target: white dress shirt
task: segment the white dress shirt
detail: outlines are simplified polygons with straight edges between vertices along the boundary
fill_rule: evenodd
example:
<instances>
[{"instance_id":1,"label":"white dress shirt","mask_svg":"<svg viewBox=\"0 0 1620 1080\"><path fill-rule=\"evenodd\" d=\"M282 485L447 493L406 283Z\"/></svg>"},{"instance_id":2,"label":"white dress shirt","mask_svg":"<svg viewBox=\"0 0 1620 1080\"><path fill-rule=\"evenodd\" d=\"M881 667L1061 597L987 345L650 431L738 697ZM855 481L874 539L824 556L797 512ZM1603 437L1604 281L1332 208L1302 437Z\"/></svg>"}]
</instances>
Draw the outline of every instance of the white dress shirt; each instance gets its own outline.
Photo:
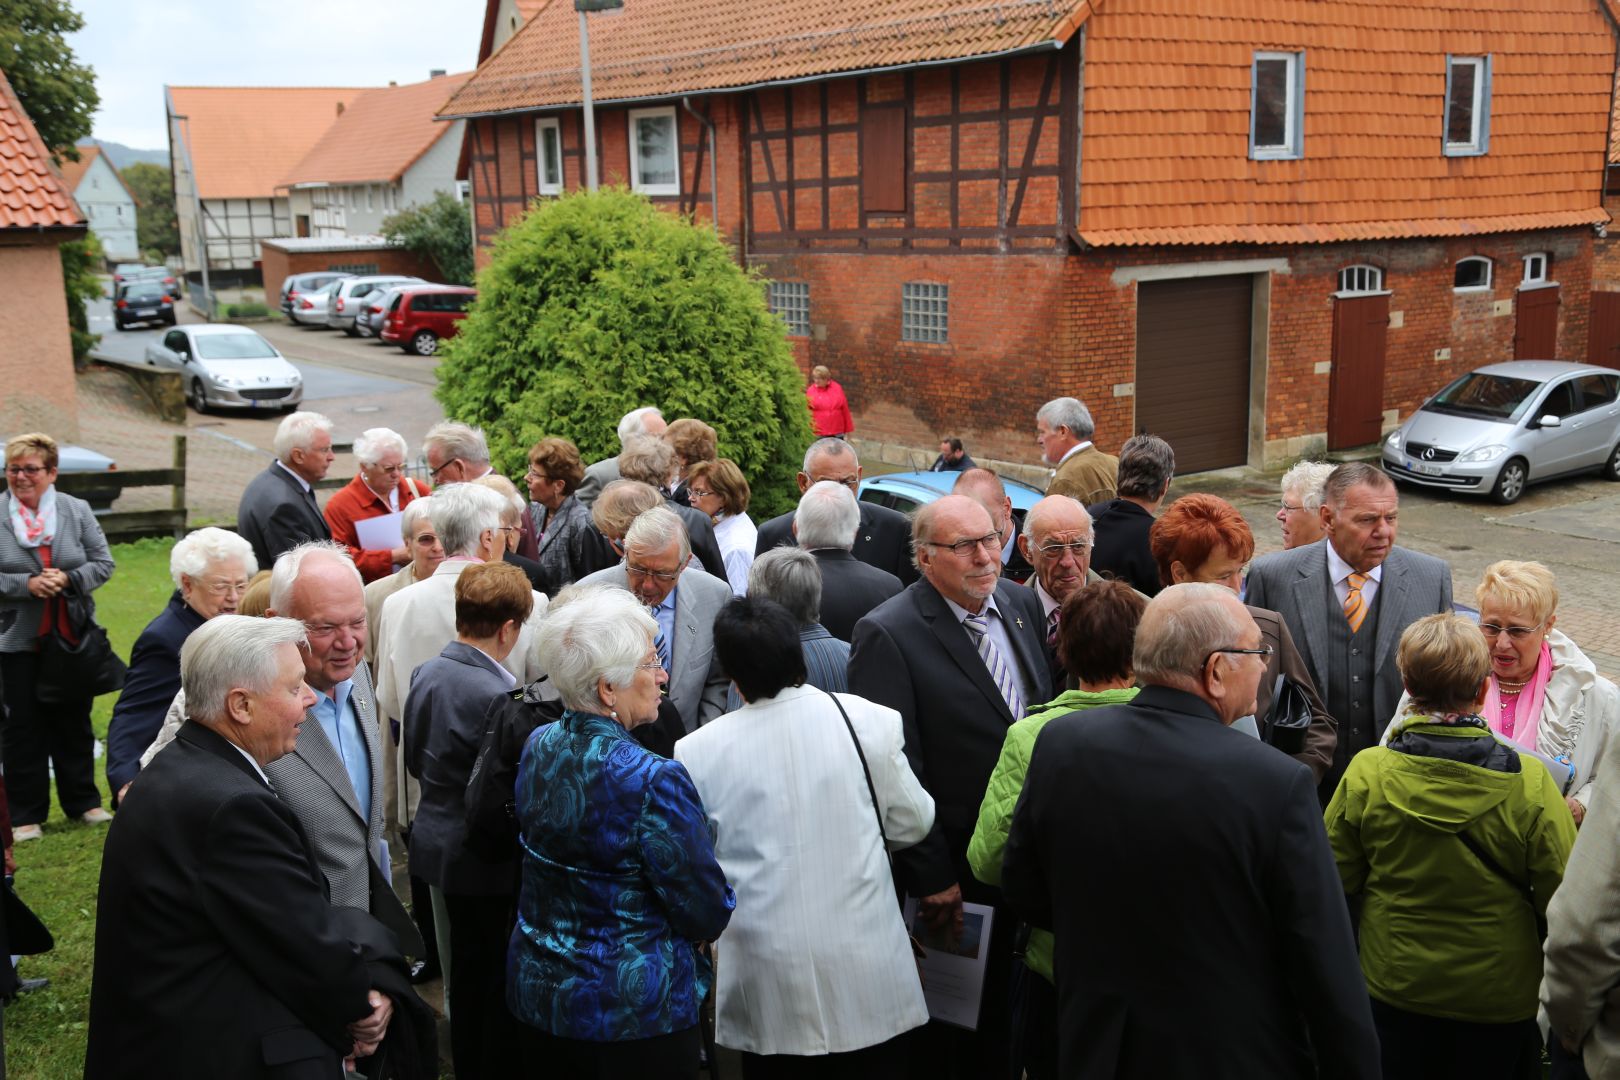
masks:
<instances>
[{"instance_id":1,"label":"white dress shirt","mask_svg":"<svg viewBox=\"0 0 1620 1080\"><path fill-rule=\"evenodd\" d=\"M1349 594L1349 576L1356 571L1340 557L1330 540L1323 540L1327 555L1329 572L1341 610ZM1369 611L1381 583L1382 563L1367 572L1370 579L1362 584L1361 593L1364 604Z\"/></svg>"},{"instance_id":2,"label":"white dress shirt","mask_svg":"<svg viewBox=\"0 0 1620 1080\"><path fill-rule=\"evenodd\" d=\"M849 731L828 693L807 686L788 689L719 717L677 742L674 753L692 777L711 822L718 859L737 897L736 911L717 944L717 1043L757 1054L823 1055L870 1047L928 1022L927 1010L880 837L877 816ZM926 836L934 821L934 804L906 763L899 713L852 695L839 695L865 753L892 850L916 844Z\"/></svg>"}]
</instances>

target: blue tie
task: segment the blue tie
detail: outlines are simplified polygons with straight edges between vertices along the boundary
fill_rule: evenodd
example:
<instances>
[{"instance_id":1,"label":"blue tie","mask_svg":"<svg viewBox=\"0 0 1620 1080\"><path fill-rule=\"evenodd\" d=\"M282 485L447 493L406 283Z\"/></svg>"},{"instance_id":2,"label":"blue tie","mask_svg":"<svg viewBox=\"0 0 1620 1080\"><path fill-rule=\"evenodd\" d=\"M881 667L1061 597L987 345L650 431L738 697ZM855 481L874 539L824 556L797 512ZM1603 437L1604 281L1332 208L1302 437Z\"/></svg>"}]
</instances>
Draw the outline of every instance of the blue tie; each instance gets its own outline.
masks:
<instances>
[{"instance_id":1,"label":"blue tie","mask_svg":"<svg viewBox=\"0 0 1620 1080\"><path fill-rule=\"evenodd\" d=\"M655 631L654 643L659 662L666 673L670 673L671 661L671 650L668 642L661 628ZM657 621L657 613L660 606L649 606L648 611Z\"/></svg>"},{"instance_id":2,"label":"blue tie","mask_svg":"<svg viewBox=\"0 0 1620 1080\"><path fill-rule=\"evenodd\" d=\"M1022 717L1024 708L1017 685L1016 671L1006 660L988 633L988 614L966 616L964 625L973 637L978 652L985 664L988 671L1005 701L1015 722Z\"/></svg>"}]
</instances>

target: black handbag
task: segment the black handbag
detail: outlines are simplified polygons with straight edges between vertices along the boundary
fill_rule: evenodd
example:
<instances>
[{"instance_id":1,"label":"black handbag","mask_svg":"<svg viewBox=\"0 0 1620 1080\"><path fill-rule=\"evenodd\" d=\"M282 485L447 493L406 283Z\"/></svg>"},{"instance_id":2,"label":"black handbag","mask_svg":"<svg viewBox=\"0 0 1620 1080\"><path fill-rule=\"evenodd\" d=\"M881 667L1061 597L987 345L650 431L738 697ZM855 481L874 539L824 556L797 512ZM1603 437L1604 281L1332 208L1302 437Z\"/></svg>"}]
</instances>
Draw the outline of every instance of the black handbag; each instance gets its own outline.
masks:
<instances>
[{"instance_id":1,"label":"black handbag","mask_svg":"<svg viewBox=\"0 0 1620 1080\"><path fill-rule=\"evenodd\" d=\"M1309 700L1304 691L1285 674L1278 674L1269 711L1264 720L1262 735L1264 741L1289 755L1296 755L1304 751L1307 731L1313 721Z\"/></svg>"},{"instance_id":2,"label":"black handbag","mask_svg":"<svg viewBox=\"0 0 1620 1080\"><path fill-rule=\"evenodd\" d=\"M54 631L40 640L35 696L40 702L56 704L79 701L120 690L124 684L127 666L114 652L105 629L92 620L84 626L77 644L70 644Z\"/></svg>"}]
</instances>

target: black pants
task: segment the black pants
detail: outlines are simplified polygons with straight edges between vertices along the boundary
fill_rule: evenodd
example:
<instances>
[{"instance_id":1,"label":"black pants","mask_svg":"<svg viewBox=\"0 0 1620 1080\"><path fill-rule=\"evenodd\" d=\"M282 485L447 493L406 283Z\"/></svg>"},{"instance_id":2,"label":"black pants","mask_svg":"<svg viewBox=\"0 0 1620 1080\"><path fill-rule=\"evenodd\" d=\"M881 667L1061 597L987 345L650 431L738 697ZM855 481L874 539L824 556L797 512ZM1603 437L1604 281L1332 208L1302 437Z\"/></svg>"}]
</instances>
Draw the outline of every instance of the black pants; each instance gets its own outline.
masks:
<instances>
[{"instance_id":1,"label":"black pants","mask_svg":"<svg viewBox=\"0 0 1620 1080\"><path fill-rule=\"evenodd\" d=\"M413 874L409 877L411 910L412 917L424 943L424 955L414 958L426 962L430 971L439 971L440 966L429 883Z\"/></svg>"},{"instance_id":2,"label":"black pants","mask_svg":"<svg viewBox=\"0 0 1620 1080\"><path fill-rule=\"evenodd\" d=\"M1540 1077L1541 1037L1535 1019L1500 1024L1474 1023L1427 1016L1400 1009L1373 998L1370 1005L1381 1045L1383 1080L1536 1080Z\"/></svg>"},{"instance_id":3,"label":"black pants","mask_svg":"<svg viewBox=\"0 0 1620 1080\"><path fill-rule=\"evenodd\" d=\"M1551 1080L1589 1080L1582 1056L1579 1052L1572 1052L1565 1050L1556 1033L1552 1033L1549 1038L1548 1049L1551 1062L1550 1075Z\"/></svg>"},{"instance_id":4,"label":"black pants","mask_svg":"<svg viewBox=\"0 0 1620 1080\"><path fill-rule=\"evenodd\" d=\"M1009 990L1012 977L1012 941L1018 920L1008 910L998 905L989 942L980 944L988 949L978 1028L974 1032L935 1020L918 1030L915 1051L909 1059L908 1075L929 1080L1008 1080L1011 1055ZM971 893L964 884L970 902L987 903L1000 898ZM963 875L961 883L971 880Z\"/></svg>"},{"instance_id":5,"label":"black pants","mask_svg":"<svg viewBox=\"0 0 1620 1080\"><path fill-rule=\"evenodd\" d=\"M451 1052L457 1080L482 1080L521 1075L521 1063L529 1033L509 1012L505 998L505 963L509 937L514 921L514 899L508 896L478 896L445 892L444 897L449 923L451 952L450 995Z\"/></svg>"},{"instance_id":6,"label":"black pants","mask_svg":"<svg viewBox=\"0 0 1620 1080\"><path fill-rule=\"evenodd\" d=\"M1011 1052L1009 1075L1015 1078L1027 1075L1028 1080L1058 1080L1058 1046L1057 997L1054 985L1032 970L1019 958L1012 963L1012 978L1009 996L1011 1019Z\"/></svg>"},{"instance_id":7,"label":"black pants","mask_svg":"<svg viewBox=\"0 0 1620 1080\"><path fill-rule=\"evenodd\" d=\"M644 1039L619 1042L590 1042L535 1032L529 1037L533 1060L546 1062L550 1075L575 1080L697 1080L699 1075L701 1038L698 1025L681 1031Z\"/></svg>"},{"instance_id":8,"label":"black pants","mask_svg":"<svg viewBox=\"0 0 1620 1080\"><path fill-rule=\"evenodd\" d=\"M903 1075L906 1067L906 1048L908 1032L881 1043L853 1051L814 1056L788 1055L762 1055L746 1052L740 1054L744 1080L874 1080L890 1080Z\"/></svg>"},{"instance_id":9,"label":"black pants","mask_svg":"<svg viewBox=\"0 0 1620 1080\"><path fill-rule=\"evenodd\" d=\"M8 713L3 730L5 782L13 825L42 824L49 814L49 767L54 767L59 800L66 817L74 818L101 805L101 797L94 780L93 739L90 717L93 698L62 704L40 704L35 696L38 655L32 652L0 654L0 680Z\"/></svg>"}]
</instances>

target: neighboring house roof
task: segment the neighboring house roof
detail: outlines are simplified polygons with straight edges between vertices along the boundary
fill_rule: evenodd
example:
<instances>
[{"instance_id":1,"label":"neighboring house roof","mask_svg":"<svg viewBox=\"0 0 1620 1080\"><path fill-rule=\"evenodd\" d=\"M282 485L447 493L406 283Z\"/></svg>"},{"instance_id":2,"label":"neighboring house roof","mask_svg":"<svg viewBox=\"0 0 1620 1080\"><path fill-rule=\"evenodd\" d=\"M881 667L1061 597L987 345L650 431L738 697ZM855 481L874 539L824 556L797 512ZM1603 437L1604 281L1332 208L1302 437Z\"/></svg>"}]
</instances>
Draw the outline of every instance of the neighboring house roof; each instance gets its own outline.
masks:
<instances>
[{"instance_id":1,"label":"neighboring house roof","mask_svg":"<svg viewBox=\"0 0 1620 1080\"><path fill-rule=\"evenodd\" d=\"M435 120L437 109L468 79L469 72L402 86L394 86L361 92L327 130L309 152L279 180L277 187L315 183L341 184L395 182L448 131L445 125Z\"/></svg>"},{"instance_id":2,"label":"neighboring house roof","mask_svg":"<svg viewBox=\"0 0 1620 1080\"><path fill-rule=\"evenodd\" d=\"M486 7L480 41L478 60L480 64L490 56L495 50L494 42L497 35L499 14L504 0L486 0ZM544 8L552 0L507 0L512 3L517 16L518 26L526 23L532 19L534 15Z\"/></svg>"},{"instance_id":3,"label":"neighboring house roof","mask_svg":"<svg viewBox=\"0 0 1620 1080\"><path fill-rule=\"evenodd\" d=\"M864 70L991 56L1062 45L1093 10L1087 0L1000 0L953 4L939 0L848 0L844 2L738 3L732 0L626 0L622 11L589 16L593 98L597 104L726 89ZM582 99L577 14L572 4L552 0L543 4L502 48L489 58L439 113L447 118L579 104Z\"/></svg>"},{"instance_id":4,"label":"neighboring house roof","mask_svg":"<svg viewBox=\"0 0 1620 1080\"><path fill-rule=\"evenodd\" d=\"M1612 98L1612 111L1610 125L1610 137L1608 153L1608 164L1620 164L1620 71L1617 70L1614 91Z\"/></svg>"},{"instance_id":5,"label":"neighboring house roof","mask_svg":"<svg viewBox=\"0 0 1620 1080\"><path fill-rule=\"evenodd\" d=\"M71 191L77 194L80 185L88 174L95 161L102 160L132 202L136 202L135 196L109 157L103 154L96 143L76 146L81 158L77 161L63 161L60 170Z\"/></svg>"},{"instance_id":6,"label":"neighboring house roof","mask_svg":"<svg viewBox=\"0 0 1620 1080\"><path fill-rule=\"evenodd\" d=\"M84 229L88 220L72 196L71 189L53 166L48 152L32 122L25 112L4 72L0 70L0 229Z\"/></svg>"},{"instance_id":7,"label":"neighboring house roof","mask_svg":"<svg viewBox=\"0 0 1620 1080\"><path fill-rule=\"evenodd\" d=\"M199 196L204 199L273 197L275 184L308 154L337 118L339 105L346 107L367 90L363 88L172 87L167 88L170 114L189 118L178 125L188 143Z\"/></svg>"}]
</instances>

